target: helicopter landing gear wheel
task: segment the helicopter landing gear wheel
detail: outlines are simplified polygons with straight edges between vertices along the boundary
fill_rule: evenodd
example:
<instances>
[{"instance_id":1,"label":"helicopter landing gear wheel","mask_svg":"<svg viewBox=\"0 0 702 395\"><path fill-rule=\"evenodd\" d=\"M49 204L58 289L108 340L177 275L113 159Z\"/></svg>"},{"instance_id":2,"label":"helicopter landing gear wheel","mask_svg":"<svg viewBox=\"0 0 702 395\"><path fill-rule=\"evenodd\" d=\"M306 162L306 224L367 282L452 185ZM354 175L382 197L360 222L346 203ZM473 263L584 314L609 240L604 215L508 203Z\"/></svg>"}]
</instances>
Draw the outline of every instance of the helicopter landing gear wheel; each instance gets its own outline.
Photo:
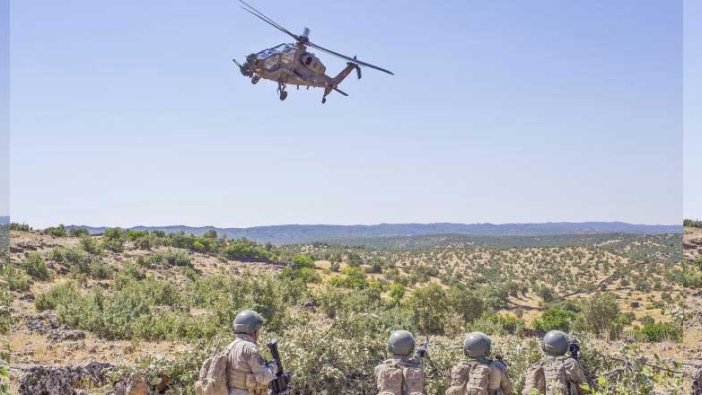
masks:
<instances>
[{"instance_id":1,"label":"helicopter landing gear wheel","mask_svg":"<svg viewBox=\"0 0 702 395\"><path fill-rule=\"evenodd\" d=\"M322 104L326 103L326 97L323 97L322 102L321 100Z\"/></svg>"},{"instance_id":2,"label":"helicopter landing gear wheel","mask_svg":"<svg viewBox=\"0 0 702 395\"><path fill-rule=\"evenodd\" d=\"M258 75L254 75L251 79L251 83L255 85L256 84L259 82L261 77Z\"/></svg>"},{"instance_id":3,"label":"helicopter landing gear wheel","mask_svg":"<svg viewBox=\"0 0 702 395\"><path fill-rule=\"evenodd\" d=\"M288 92L284 89L286 88L286 84L283 82L278 82L278 87L277 91L279 94L280 100L283 101L287 98Z\"/></svg>"}]
</instances>

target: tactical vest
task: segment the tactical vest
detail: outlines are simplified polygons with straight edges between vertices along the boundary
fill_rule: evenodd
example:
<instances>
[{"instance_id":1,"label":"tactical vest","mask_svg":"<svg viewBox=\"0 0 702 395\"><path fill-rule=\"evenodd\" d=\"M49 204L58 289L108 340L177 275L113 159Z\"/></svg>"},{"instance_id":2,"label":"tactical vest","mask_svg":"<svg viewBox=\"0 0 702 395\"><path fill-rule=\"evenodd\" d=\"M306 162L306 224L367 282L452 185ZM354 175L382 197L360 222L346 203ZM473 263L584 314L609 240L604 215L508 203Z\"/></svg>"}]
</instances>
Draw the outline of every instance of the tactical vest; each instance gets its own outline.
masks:
<instances>
[{"instance_id":1,"label":"tactical vest","mask_svg":"<svg viewBox=\"0 0 702 395\"><path fill-rule=\"evenodd\" d=\"M377 378L377 384L379 392L378 395L425 395L424 389L425 387L425 377L421 368L417 365L405 362L395 359L391 359L383 362L380 366Z\"/></svg>"},{"instance_id":2,"label":"tactical vest","mask_svg":"<svg viewBox=\"0 0 702 395\"><path fill-rule=\"evenodd\" d=\"M470 360L462 362L451 371L451 386L446 390L446 395L492 395L496 394L498 390L489 390L489 383L491 368L489 360L483 361Z\"/></svg>"},{"instance_id":3,"label":"tactical vest","mask_svg":"<svg viewBox=\"0 0 702 395\"><path fill-rule=\"evenodd\" d=\"M569 395L569 382L566 370L565 361L569 357L565 356L559 357L550 357L543 361L541 365L544 374L546 390L546 395Z\"/></svg>"},{"instance_id":4,"label":"tactical vest","mask_svg":"<svg viewBox=\"0 0 702 395\"><path fill-rule=\"evenodd\" d=\"M268 385L258 384L252 372L238 369L229 366L228 371L228 386L235 389L244 390L250 395L268 395ZM241 342L242 340L236 338L229 348L230 353L233 349L237 342Z\"/></svg>"}]
</instances>

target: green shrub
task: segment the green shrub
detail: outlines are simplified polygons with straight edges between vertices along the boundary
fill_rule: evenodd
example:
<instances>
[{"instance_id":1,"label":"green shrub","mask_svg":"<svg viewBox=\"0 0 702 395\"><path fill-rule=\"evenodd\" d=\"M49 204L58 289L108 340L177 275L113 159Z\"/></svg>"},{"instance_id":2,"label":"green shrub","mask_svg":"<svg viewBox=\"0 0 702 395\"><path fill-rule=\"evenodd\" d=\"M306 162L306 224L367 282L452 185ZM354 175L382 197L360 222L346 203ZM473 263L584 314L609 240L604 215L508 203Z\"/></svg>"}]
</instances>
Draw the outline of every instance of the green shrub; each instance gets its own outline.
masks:
<instances>
[{"instance_id":1,"label":"green shrub","mask_svg":"<svg viewBox=\"0 0 702 395\"><path fill-rule=\"evenodd\" d=\"M80 294L76 285L74 282L68 282L59 284L52 287L46 292L38 294L35 298L34 304L36 309L39 311L54 309L58 306L69 304L80 300Z\"/></svg>"},{"instance_id":2,"label":"green shrub","mask_svg":"<svg viewBox=\"0 0 702 395\"><path fill-rule=\"evenodd\" d=\"M674 323L660 322L658 323L648 323L638 330L635 333L640 340L647 342L659 342L666 341L681 342L683 337L683 329L681 325Z\"/></svg>"},{"instance_id":3,"label":"green shrub","mask_svg":"<svg viewBox=\"0 0 702 395\"><path fill-rule=\"evenodd\" d=\"M67 233L66 234L66 229L64 225L60 224L59 226L46 228L44 231L45 234L50 235L56 237L65 237Z\"/></svg>"},{"instance_id":4,"label":"green shrub","mask_svg":"<svg viewBox=\"0 0 702 395\"><path fill-rule=\"evenodd\" d=\"M443 334L449 305L447 293L441 286L432 283L428 285L422 286L416 289L411 296L408 303L414 315L415 321L419 330L423 333L430 334Z\"/></svg>"},{"instance_id":5,"label":"green shrub","mask_svg":"<svg viewBox=\"0 0 702 395\"><path fill-rule=\"evenodd\" d=\"M192 263L188 253L181 250L170 249L164 252L159 252L150 255L145 258L140 257L140 264L148 266L154 265L171 266L192 267Z\"/></svg>"},{"instance_id":6,"label":"green shrub","mask_svg":"<svg viewBox=\"0 0 702 395\"><path fill-rule=\"evenodd\" d=\"M102 242L102 248L103 248L116 253L119 253L123 252L124 248L124 241L120 238L105 238Z\"/></svg>"},{"instance_id":7,"label":"green shrub","mask_svg":"<svg viewBox=\"0 0 702 395\"><path fill-rule=\"evenodd\" d=\"M366 279L366 275L363 270L357 267L347 267L342 271L344 275L340 276L334 277L329 280L330 285L338 287L348 288L355 289L362 289L367 288L369 284Z\"/></svg>"},{"instance_id":8,"label":"green shrub","mask_svg":"<svg viewBox=\"0 0 702 395\"><path fill-rule=\"evenodd\" d=\"M79 243L81 248L85 251L91 254L96 254L96 255L100 253L100 247L96 240L95 239L90 237L91 236L82 236Z\"/></svg>"},{"instance_id":9,"label":"green shrub","mask_svg":"<svg viewBox=\"0 0 702 395\"><path fill-rule=\"evenodd\" d=\"M268 262L272 261L273 257L272 253L256 243L244 239L241 239L230 242L229 244L224 250L225 257L229 259L244 262Z\"/></svg>"},{"instance_id":10,"label":"green shrub","mask_svg":"<svg viewBox=\"0 0 702 395\"><path fill-rule=\"evenodd\" d=\"M72 227L69 232L70 236L73 237L84 237L89 236L89 233L87 229L83 228Z\"/></svg>"},{"instance_id":11,"label":"green shrub","mask_svg":"<svg viewBox=\"0 0 702 395\"><path fill-rule=\"evenodd\" d=\"M2 277L7 283L8 289L11 291L18 291L23 292L29 290L32 282L32 280L24 271L18 270L8 265L4 265L2 269Z\"/></svg>"},{"instance_id":12,"label":"green shrub","mask_svg":"<svg viewBox=\"0 0 702 395\"><path fill-rule=\"evenodd\" d=\"M20 231L27 232L32 230L31 226L27 224L21 223L16 223L12 222L11 224L10 222L10 230L15 231Z\"/></svg>"},{"instance_id":13,"label":"green shrub","mask_svg":"<svg viewBox=\"0 0 702 395\"><path fill-rule=\"evenodd\" d=\"M307 267L302 268L298 269L294 269L292 265L288 265L281 272L281 278L296 281L300 281L305 284L310 283L316 283L321 281L321 277L317 274L315 270Z\"/></svg>"},{"instance_id":14,"label":"green shrub","mask_svg":"<svg viewBox=\"0 0 702 395\"><path fill-rule=\"evenodd\" d=\"M540 318L534 321L534 328L542 334L552 330L560 330L565 332L569 332L572 324L576 318L576 314L570 311L558 307L545 310Z\"/></svg>"},{"instance_id":15,"label":"green shrub","mask_svg":"<svg viewBox=\"0 0 702 395\"><path fill-rule=\"evenodd\" d=\"M32 252L27 256L22 265L26 273L34 279L43 281L50 279L50 273L46 263L42 257L38 253Z\"/></svg>"},{"instance_id":16,"label":"green shrub","mask_svg":"<svg viewBox=\"0 0 702 395\"><path fill-rule=\"evenodd\" d=\"M581 329L599 335L609 333L620 314L619 305L614 295L609 293L598 294L583 302L581 313L576 324Z\"/></svg>"}]
</instances>

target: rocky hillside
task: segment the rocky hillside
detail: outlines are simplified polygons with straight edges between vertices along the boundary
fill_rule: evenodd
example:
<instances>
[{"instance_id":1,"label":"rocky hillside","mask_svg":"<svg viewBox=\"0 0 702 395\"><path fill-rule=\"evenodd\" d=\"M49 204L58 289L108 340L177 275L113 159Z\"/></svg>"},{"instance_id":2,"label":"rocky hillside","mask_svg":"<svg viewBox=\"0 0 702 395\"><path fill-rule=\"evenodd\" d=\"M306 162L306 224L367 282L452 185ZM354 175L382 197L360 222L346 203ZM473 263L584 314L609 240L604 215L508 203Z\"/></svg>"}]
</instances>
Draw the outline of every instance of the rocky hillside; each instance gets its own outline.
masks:
<instances>
[{"instance_id":1,"label":"rocky hillside","mask_svg":"<svg viewBox=\"0 0 702 395\"><path fill-rule=\"evenodd\" d=\"M523 384L525 367L539 358L538 339L544 331L556 328L578 333L588 374L604 393L627 389L632 394L674 393L681 377L673 363L684 354L681 313L684 301L679 235L610 235L586 240L559 241L558 246L503 240L497 245L450 241L420 248L380 248L316 243L277 247L244 240L222 239L215 231L198 236L112 229L98 236L59 227L42 232L19 228L11 233L10 260L2 275L11 290L13 320L9 338L12 354L12 393L91 394L192 394L192 385L202 360L232 337L228 327L237 309L254 307L268 318L264 338L278 337L286 365L295 372L294 394L368 394L373 392L372 367L386 357L384 343L390 330L401 327L431 338L430 351L436 367L430 374L428 392L436 395L446 391L446 372L460 357L459 345L466 330L481 330L494 336L496 349L507 358L517 389ZM653 367L659 369L655 375L644 374Z\"/></svg>"}]
</instances>

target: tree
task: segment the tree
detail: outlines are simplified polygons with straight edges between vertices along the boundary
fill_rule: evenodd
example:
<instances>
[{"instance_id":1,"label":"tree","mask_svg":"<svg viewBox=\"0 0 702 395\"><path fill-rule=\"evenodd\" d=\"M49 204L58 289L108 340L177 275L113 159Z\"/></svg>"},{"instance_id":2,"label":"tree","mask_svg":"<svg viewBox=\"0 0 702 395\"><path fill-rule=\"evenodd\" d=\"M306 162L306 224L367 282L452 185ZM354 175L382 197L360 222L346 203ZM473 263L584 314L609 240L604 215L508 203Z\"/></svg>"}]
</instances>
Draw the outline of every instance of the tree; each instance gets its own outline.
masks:
<instances>
[{"instance_id":1,"label":"tree","mask_svg":"<svg viewBox=\"0 0 702 395\"><path fill-rule=\"evenodd\" d=\"M418 329L423 333L428 334L444 334L444 326L448 312L448 298L446 293L441 286L433 283L416 289L411 298L409 304L413 312Z\"/></svg>"},{"instance_id":2,"label":"tree","mask_svg":"<svg viewBox=\"0 0 702 395\"><path fill-rule=\"evenodd\" d=\"M620 314L619 306L614 295L609 293L598 294L585 301L582 308L579 324L582 328L598 335L609 332L613 324Z\"/></svg>"}]
</instances>

